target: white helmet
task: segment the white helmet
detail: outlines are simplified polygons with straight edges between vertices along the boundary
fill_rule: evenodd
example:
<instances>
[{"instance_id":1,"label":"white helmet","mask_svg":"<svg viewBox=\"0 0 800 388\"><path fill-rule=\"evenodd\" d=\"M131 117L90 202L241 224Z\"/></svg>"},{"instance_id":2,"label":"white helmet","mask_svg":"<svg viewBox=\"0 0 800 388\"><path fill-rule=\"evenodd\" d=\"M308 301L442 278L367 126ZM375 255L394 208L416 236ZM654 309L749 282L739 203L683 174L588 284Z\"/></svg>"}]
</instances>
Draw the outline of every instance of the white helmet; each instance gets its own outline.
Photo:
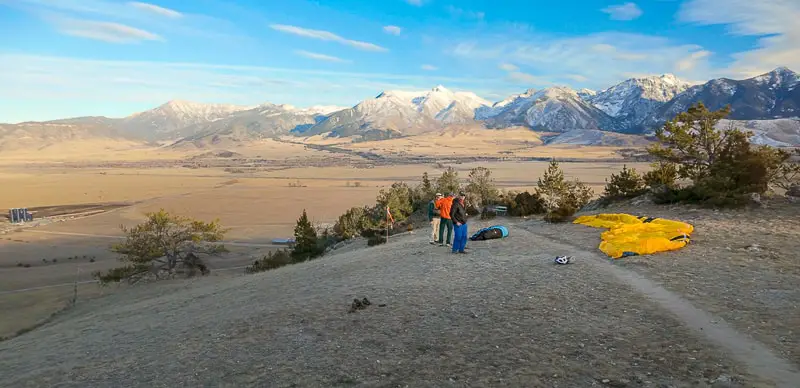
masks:
<instances>
[{"instance_id":1,"label":"white helmet","mask_svg":"<svg viewBox=\"0 0 800 388\"><path fill-rule=\"evenodd\" d=\"M557 264L563 265L568 264L571 262L572 257L568 256L559 256L554 259L554 263Z\"/></svg>"}]
</instances>

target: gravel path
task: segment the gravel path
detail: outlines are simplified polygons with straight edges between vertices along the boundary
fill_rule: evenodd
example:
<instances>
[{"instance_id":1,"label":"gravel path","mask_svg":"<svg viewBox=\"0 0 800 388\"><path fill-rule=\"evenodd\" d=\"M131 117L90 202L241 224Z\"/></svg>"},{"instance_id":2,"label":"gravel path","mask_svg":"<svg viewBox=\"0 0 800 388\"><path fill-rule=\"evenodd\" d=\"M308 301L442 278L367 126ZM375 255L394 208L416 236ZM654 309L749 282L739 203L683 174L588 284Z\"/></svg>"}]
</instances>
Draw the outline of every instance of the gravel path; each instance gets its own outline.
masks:
<instances>
[{"instance_id":1,"label":"gravel path","mask_svg":"<svg viewBox=\"0 0 800 388\"><path fill-rule=\"evenodd\" d=\"M470 243L471 254L460 256L427 244L425 232L393 238L387 245L342 253L265 273L228 279L204 279L139 288L108 296L77 307L49 325L0 344L0 386L118 387L231 386L309 387L353 386L380 387L474 386L557 387L622 386L683 387L775 387L763 370L753 369L684 324L675 315L599 266L587 251L547 239L512 225L510 239ZM569 254L581 258L569 266L554 266L550 260L557 254ZM347 312L352 298L369 298L373 305L351 314Z\"/></svg>"}]
</instances>

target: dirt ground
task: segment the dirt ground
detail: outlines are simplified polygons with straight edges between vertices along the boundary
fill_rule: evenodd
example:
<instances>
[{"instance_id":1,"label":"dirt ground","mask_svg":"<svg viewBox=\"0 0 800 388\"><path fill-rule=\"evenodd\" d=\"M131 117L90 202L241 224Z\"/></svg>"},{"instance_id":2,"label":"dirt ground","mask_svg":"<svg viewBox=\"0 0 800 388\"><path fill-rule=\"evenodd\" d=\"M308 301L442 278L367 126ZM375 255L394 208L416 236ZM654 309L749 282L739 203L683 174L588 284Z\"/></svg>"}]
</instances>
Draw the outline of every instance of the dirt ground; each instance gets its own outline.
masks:
<instances>
[{"instance_id":1,"label":"dirt ground","mask_svg":"<svg viewBox=\"0 0 800 388\"><path fill-rule=\"evenodd\" d=\"M649 256L633 257L616 260L615 265L634 270L662 284L668 289L678 292L703 309L722 318L732 326L775 349L784 357L800 366L800 259L800 204L773 199L765 208L723 211L715 211L693 207L619 204L592 213L617 212L673 219L691 223L695 228L690 245L682 250ZM529 227L538 235L568 243L580 248L597 250L602 230L576 225L547 225L533 222Z\"/></svg>"},{"instance_id":2,"label":"dirt ground","mask_svg":"<svg viewBox=\"0 0 800 388\"><path fill-rule=\"evenodd\" d=\"M470 255L452 255L444 248L428 245L426 232L396 237L387 245L351 251L265 273L226 279L201 279L117 292L76 307L44 327L0 344L0 360L6 372L0 378L1 386L37 386L58 383L62 386L161 386L188 385L239 386L268 382L275 387L306 386L523 386L580 387L591 386L774 387L768 377L753 375L748 367L644 297L584 260L565 267L551 264L555 254L582 254L513 226L510 239L470 243ZM369 298L373 305L354 313L347 313L352 298Z\"/></svg>"}]
</instances>

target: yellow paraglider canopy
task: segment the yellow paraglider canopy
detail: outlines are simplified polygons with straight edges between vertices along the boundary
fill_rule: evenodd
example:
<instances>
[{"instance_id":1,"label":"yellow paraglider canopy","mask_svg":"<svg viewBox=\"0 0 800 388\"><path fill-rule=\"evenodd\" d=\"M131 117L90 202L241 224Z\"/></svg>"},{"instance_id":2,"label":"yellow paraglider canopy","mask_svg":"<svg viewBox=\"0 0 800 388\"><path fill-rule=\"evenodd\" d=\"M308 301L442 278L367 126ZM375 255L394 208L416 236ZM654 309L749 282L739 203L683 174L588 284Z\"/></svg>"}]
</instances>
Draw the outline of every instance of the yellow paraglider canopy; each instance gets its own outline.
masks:
<instances>
[{"instance_id":1,"label":"yellow paraglider canopy","mask_svg":"<svg viewBox=\"0 0 800 388\"><path fill-rule=\"evenodd\" d=\"M599 228L610 229L601 234L601 242L599 249L614 259L630 256L651 254L666 251L677 250L687 245L690 240L690 236L693 231L693 226L683 222L659 218L639 217L627 214L601 214L597 215L579 217L573 223Z\"/></svg>"}]
</instances>

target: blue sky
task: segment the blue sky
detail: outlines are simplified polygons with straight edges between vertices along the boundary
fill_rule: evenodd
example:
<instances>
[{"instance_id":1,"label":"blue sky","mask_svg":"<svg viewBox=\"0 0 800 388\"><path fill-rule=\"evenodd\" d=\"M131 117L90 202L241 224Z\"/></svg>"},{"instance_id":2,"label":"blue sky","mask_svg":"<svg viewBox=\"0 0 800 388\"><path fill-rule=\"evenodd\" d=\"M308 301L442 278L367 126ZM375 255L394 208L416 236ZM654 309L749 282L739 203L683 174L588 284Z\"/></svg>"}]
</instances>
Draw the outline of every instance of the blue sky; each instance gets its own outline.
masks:
<instances>
[{"instance_id":1,"label":"blue sky","mask_svg":"<svg viewBox=\"0 0 800 388\"><path fill-rule=\"evenodd\" d=\"M530 0L266 0L229 1L211 0L179 1L55 0L0 0L0 115L0 123L91 115L120 117L151 108L172 99L249 105L268 102L298 105L351 105L387 89L426 90L440 83L454 90L470 90L491 101L528 89L562 85L578 88L602 89L631 76L673 73L688 81L701 82L716 77L745 78L785 66L800 71L800 0L687 0L611 1L589 0L558 1Z\"/></svg>"}]
</instances>

